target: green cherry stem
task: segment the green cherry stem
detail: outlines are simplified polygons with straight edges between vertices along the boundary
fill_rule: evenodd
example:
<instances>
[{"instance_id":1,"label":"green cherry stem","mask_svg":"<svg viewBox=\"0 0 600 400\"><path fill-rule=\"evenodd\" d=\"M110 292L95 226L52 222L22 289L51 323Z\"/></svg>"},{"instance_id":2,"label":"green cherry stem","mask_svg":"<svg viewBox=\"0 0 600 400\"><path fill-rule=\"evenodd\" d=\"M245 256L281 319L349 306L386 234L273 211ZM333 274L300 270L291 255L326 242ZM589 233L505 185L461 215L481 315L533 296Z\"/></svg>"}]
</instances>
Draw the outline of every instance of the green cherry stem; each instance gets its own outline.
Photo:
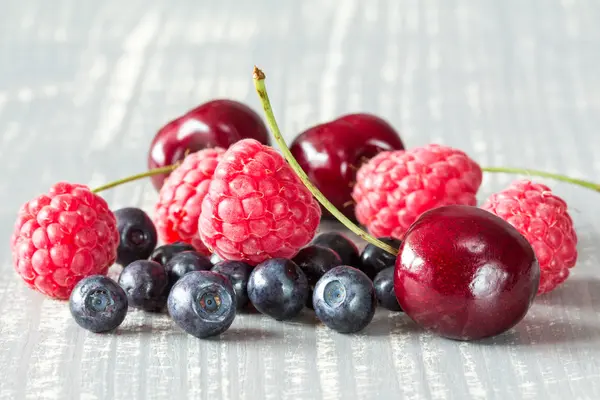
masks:
<instances>
[{"instance_id":1,"label":"green cherry stem","mask_svg":"<svg viewBox=\"0 0 600 400\"><path fill-rule=\"evenodd\" d=\"M351 221L345 216L332 204L327 199L310 181L306 174L295 159L282 136L276 121L267 92L265 84L265 74L255 66L253 73L255 87L265 113L266 119L272 133L285 158L300 179L316 199L344 225L354 233L366 241L395 256L398 254L397 249L375 238L367 233Z\"/></svg>"},{"instance_id":2,"label":"green cherry stem","mask_svg":"<svg viewBox=\"0 0 600 400\"><path fill-rule=\"evenodd\" d=\"M98 193L102 191L110 189L121 185L130 182L160 174L172 172L179 164L173 164L175 165L164 166L166 167L157 168L141 173L124 178L114 181L98 187L92 190L93 193Z\"/></svg>"},{"instance_id":3,"label":"green cherry stem","mask_svg":"<svg viewBox=\"0 0 600 400\"><path fill-rule=\"evenodd\" d=\"M574 178L559 174L551 173L543 171L530 169L509 168L499 167L485 167L481 169L486 172L497 173L505 173L518 174L530 176L535 176L547 178L569 183L581 186L595 191L600 192L600 184L580 179Z\"/></svg>"}]
</instances>

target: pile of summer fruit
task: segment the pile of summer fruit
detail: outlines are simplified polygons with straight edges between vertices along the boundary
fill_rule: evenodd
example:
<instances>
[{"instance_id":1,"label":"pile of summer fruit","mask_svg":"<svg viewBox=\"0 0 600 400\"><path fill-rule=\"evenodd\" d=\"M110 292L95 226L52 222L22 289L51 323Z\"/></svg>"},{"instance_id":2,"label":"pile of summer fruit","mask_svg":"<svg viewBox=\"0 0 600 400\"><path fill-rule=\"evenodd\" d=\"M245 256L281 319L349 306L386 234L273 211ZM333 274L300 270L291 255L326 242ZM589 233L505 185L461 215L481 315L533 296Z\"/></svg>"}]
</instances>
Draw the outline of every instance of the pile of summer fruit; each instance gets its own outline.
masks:
<instances>
[{"instance_id":1,"label":"pile of summer fruit","mask_svg":"<svg viewBox=\"0 0 600 400\"><path fill-rule=\"evenodd\" d=\"M407 149L392 125L371 114L351 114L313 127L298 135L288 150L273 116L262 72L255 68L254 81L269 126L281 152L270 146L270 134L260 116L244 104L230 100L216 100L203 104L161 127L149 148L148 171L92 190L85 185L60 182L20 208L11 243L15 270L28 286L54 299L68 300L72 316L80 326L93 332L110 332L122 323L129 308L168 313L177 326L195 337L205 338L221 334L231 326L236 314L252 308L277 320L293 320L304 308L312 309L322 323L341 334L361 331L371 322L377 306L404 313L422 327L450 339L475 340L503 333L523 319L537 295L553 290L566 279L577 258L577 237L565 203L545 185L520 179L478 206L476 198L484 172L512 172L558 179L599 191L597 184L540 171L481 167L462 150L435 144ZM159 193L153 215L133 206L112 211L97 192L148 176ZM316 233L322 218L335 218L368 243L362 251L341 232ZM123 267L117 280L108 277L108 270L116 263Z\"/></svg>"}]
</instances>

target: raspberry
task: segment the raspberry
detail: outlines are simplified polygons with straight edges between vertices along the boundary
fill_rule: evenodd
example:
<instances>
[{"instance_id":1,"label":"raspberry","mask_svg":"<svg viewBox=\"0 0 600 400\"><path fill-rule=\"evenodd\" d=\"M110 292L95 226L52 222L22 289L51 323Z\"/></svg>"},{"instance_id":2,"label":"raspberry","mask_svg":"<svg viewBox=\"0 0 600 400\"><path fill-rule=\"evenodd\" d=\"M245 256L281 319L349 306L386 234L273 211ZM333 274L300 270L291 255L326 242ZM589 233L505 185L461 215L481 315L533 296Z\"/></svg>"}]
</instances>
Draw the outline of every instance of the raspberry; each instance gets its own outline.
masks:
<instances>
[{"instance_id":1,"label":"raspberry","mask_svg":"<svg viewBox=\"0 0 600 400\"><path fill-rule=\"evenodd\" d=\"M547 186L526 180L514 181L507 189L492 195L481 207L499 216L515 227L529 242L533 248L539 263L541 272L538 294L551 291L569 277L569 269L575 265L578 256L576 247L578 239L570 216L567 211L567 204L560 198L553 194Z\"/></svg>"},{"instance_id":2,"label":"raspberry","mask_svg":"<svg viewBox=\"0 0 600 400\"><path fill-rule=\"evenodd\" d=\"M217 167L207 195L204 199L199 224L199 232L204 243L224 259L242 261L255 265L270 258L291 258L313 238L319 224L321 213L319 205L282 156L270 147L261 144L253 139L244 139L231 146L224 155L222 160Z\"/></svg>"},{"instance_id":3,"label":"raspberry","mask_svg":"<svg viewBox=\"0 0 600 400\"><path fill-rule=\"evenodd\" d=\"M225 152L221 147L199 150L187 156L180 165L166 179L159 193L159 199L155 208L155 224L162 241L168 244L179 242L184 242L190 244L199 252L205 255L211 254L198 236L198 221L201 211L202 202L208 190L214 171Z\"/></svg>"},{"instance_id":4,"label":"raspberry","mask_svg":"<svg viewBox=\"0 0 600 400\"><path fill-rule=\"evenodd\" d=\"M50 297L58 299L67 299L75 285L86 276L99 274L106 275L108 268L115 262L119 240L119 235L116 225L116 219L104 199L93 193L85 185L60 182L51 187L48 194L43 194L26 203L20 208L11 241L11 249L15 269L28 286Z\"/></svg>"},{"instance_id":5,"label":"raspberry","mask_svg":"<svg viewBox=\"0 0 600 400\"><path fill-rule=\"evenodd\" d=\"M426 146L405 151L382 152L363 165L357 173L357 180L352 196L357 204L355 209L357 220L368 228L371 234L378 237L392 237L400 239L411 224L425 211L445 205L476 205L476 193L482 181L482 171L478 164L461 151L446 146L430 144Z\"/></svg>"}]
</instances>

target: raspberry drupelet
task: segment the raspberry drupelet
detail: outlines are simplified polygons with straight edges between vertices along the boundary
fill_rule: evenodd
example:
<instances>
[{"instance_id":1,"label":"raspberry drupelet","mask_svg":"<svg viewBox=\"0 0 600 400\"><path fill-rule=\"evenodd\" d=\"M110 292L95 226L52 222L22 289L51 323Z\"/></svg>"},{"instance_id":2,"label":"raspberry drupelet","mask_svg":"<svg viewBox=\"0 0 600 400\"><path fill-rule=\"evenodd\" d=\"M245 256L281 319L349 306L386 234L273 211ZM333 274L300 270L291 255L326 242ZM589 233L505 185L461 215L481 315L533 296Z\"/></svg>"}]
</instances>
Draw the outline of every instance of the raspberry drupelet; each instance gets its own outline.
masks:
<instances>
[{"instance_id":1,"label":"raspberry drupelet","mask_svg":"<svg viewBox=\"0 0 600 400\"><path fill-rule=\"evenodd\" d=\"M199 221L199 232L203 242L223 259L243 261L255 265L270 258L292 258L300 249L311 241L319 225L321 210L316 201L281 155L272 148L264 145L253 139L244 139L231 146L224 155L214 173L208 192L202 204L202 210Z\"/></svg>"},{"instance_id":2,"label":"raspberry drupelet","mask_svg":"<svg viewBox=\"0 0 600 400\"><path fill-rule=\"evenodd\" d=\"M168 176L160 190L159 199L156 205L154 220L160 237L163 242L169 244L177 242L184 242L190 244L200 253L208 256L210 253L198 235L198 221L201 211L202 202L207 193L214 171L225 152L224 148L217 148L204 149L188 155L178 167Z\"/></svg>"},{"instance_id":3,"label":"raspberry drupelet","mask_svg":"<svg viewBox=\"0 0 600 400\"><path fill-rule=\"evenodd\" d=\"M567 211L567 204L560 198L552 193L550 188L542 184L534 183L528 180L518 180L502 191L492 195L481 207L499 216L515 227L529 242L533 248L539 263L541 273L538 294L551 291L568 278L571 268L575 266L578 254L576 246L578 241L571 217Z\"/></svg>"},{"instance_id":4,"label":"raspberry drupelet","mask_svg":"<svg viewBox=\"0 0 600 400\"><path fill-rule=\"evenodd\" d=\"M361 224L365 225L373 236L401 238L410 225L424 212L437 207L448 205L476 205L476 194L482 180L482 171L479 165L462 151L446 146L435 144L430 144L426 146L403 151L382 152L361 167L357 174L357 182L353 190L353 198L356 202L356 217Z\"/></svg>"},{"instance_id":5,"label":"raspberry drupelet","mask_svg":"<svg viewBox=\"0 0 600 400\"><path fill-rule=\"evenodd\" d=\"M11 249L15 269L28 286L52 298L67 299L75 286L82 278L92 275L105 275L116 259L119 236L115 218L104 199L92 192L87 186L60 182L51 187L48 193L39 196L21 206L11 239Z\"/></svg>"}]
</instances>

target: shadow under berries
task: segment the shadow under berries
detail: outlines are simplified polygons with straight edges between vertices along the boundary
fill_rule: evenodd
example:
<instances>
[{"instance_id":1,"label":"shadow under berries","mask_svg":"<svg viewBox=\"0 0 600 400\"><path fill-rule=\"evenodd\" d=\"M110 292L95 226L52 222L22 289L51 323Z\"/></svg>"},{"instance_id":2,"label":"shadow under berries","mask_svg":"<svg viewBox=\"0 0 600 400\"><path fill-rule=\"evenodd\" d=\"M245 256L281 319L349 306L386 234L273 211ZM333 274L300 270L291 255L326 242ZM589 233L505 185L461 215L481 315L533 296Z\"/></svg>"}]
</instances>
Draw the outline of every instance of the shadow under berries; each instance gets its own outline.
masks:
<instances>
[{"instance_id":1,"label":"shadow under berries","mask_svg":"<svg viewBox=\"0 0 600 400\"><path fill-rule=\"evenodd\" d=\"M537 318L527 317L512 329L498 336L480 340L472 343L475 345L491 346L532 347L553 347L562 343L567 343L571 346L579 345L589 347L600 340L600 329L596 326L591 325L580 321L549 320L545 318Z\"/></svg>"},{"instance_id":2,"label":"shadow under berries","mask_svg":"<svg viewBox=\"0 0 600 400\"><path fill-rule=\"evenodd\" d=\"M281 339L281 336L277 333L267 329L262 329L251 327L232 327L219 336L208 338L208 340L231 342L263 342L267 340Z\"/></svg>"}]
</instances>

